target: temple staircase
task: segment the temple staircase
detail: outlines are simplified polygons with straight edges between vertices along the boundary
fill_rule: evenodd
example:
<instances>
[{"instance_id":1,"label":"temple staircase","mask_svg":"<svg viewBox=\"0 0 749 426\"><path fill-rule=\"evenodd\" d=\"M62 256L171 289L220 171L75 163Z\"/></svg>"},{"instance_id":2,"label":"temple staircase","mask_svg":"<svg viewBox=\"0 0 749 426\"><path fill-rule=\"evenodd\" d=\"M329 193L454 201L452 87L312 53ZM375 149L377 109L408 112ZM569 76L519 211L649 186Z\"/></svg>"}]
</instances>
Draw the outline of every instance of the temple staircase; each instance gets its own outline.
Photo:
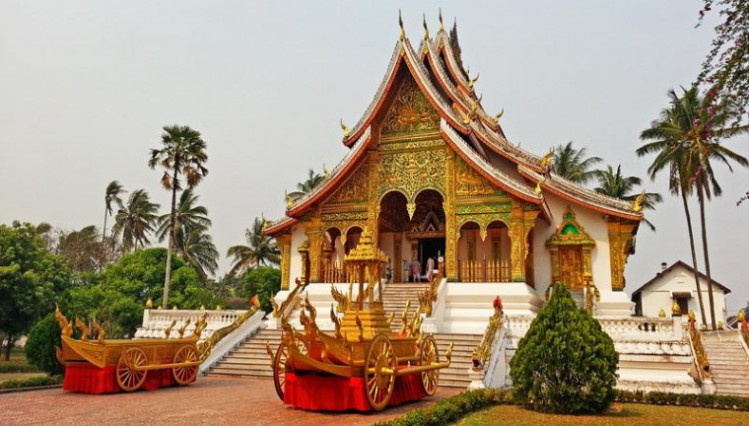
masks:
<instances>
[{"instance_id":1,"label":"temple staircase","mask_svg":"<svg viewBox=\"0 0 749 426\"><path fill-rule=\"evenodd\" d=\"M249 337L208 371L207 375L216 376L253 377L272 377L272 370L269 357L265 349L266 341L269 343L274 353L280 343L281 335L281 330L263 329L257 333Z\"/></svg>"},{"instance_id":2,"label":"temple staircase","mask_svg":"<svg viewBox=\"0 0 749 426\"><path fill-rule=\"evenodd\" d=\"M468 371L472 364L472 354L474 349L481 343L482 335L458 334L443 334L439 333L434 335L440 353L441 361L447 348L452 341L453 349L451 364L449 368L439 370L439 385L443 387L466 389L470 383L468 375Z\"/></svg>"},{"instance_id":3,"label":"temple staircase","mask_svg":"<svg viewBox=\"0 0 749 426\"><path fill-rule=\"evenodd\" d=\"M702 332L702 338L703 346L707 355L713 380L718 394L722 394L749 397L749 358L740 341L738 334L735 330L724 332Z\"/></svg>"},{"instance_id":4,"label":"temple staircase","mask_svg":"<svg viewBox=\"0 0 749 426\"><path fill-rule=\"evenodd\" d=\"M408 319L410 321L414 313L419 307L419 303L418 294L429 288L429 283L391 283L384 288L383 292L384 308L387 313L395 312L395 316L391 324L391 328L394 332L398 332L401 328L402 324L402 315L407 302L410 301L410 306L408 312Z\"/></svg>"}]
</instances>

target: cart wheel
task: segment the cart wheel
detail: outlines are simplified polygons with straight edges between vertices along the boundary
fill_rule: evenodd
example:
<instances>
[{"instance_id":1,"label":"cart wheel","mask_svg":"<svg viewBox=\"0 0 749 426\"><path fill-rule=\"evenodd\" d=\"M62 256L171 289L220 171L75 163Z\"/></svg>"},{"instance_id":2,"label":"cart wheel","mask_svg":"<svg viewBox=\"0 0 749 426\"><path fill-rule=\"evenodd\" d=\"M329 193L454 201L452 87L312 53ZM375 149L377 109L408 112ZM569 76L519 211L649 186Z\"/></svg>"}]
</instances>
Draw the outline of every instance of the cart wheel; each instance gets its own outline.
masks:
<instances>
[{"instance_id":1,"label":"cart wheel","mask_svg":"<svg viewBox=\"0 0 749 426\"><path fill-rule=\"evenodd\" d=\"M198 372L198 368L197 364L192 366L179 366L172 368L172 373L176 382L181 385L186 385L194 381ZM173 363L176 364L189 363L194 362L199 360L199 356L196 348L191 345L186 345L179 348L174 357Z\"/></svg>"},{"instance_id":2,"label":"cart wheel","mask_svg":"<svg viewBox=\"0 0 749 426\"><path fill-rule=\"evenodd\" d=\"M439 355L436 343L432 335L428 335L423 341L421 347L421 357L420 361L422 366L429 365L439 362ZM424 391L427 396L432 396L436 391L438 386L439 372L438 368L431 370L421 372L422 386Z\"/></svg>"},{"instance_id":3,"label":"cart wheel","mask_svg":"<svg viewBox=\"0 0 749 426\"><path fill-rule=\"evenodd\" d=\"M365 362L363 375L366 395L368 401L373 410L380 411L386 407L392 395L396 376L392 373L397 369L397 359L394 353L392 344L389 338L383 334L378 334L372 341L367 352ZM383 371L388 368L389 372Z\"/></svg>"},{"instance_id":4,"label":"cart wheel","mask_svg":"<svg viewBox=\"0 0 749 426\"><path fill-rule=\"evenodd\" d=\"M126 350L120 357L117 364L116 373L117 382L122 390L129 392L136 390L143 384L146 378L147 371L138 369L147 365L147 357L144 351L137 347L133 347Z\"/></svg>"},{"instance_id":5,"label":"cart wheel","mask_svg":"<svg viewBox=\"0 0 749 426\"><path fill-rule=\"evenodd\" d=\"M284 401L284 390L286 366L289 354L289 348L285 343L281 343L278 347L274 357L273 366L273 379L276 392L281 401Z\"/></svg>"}]
</instances>

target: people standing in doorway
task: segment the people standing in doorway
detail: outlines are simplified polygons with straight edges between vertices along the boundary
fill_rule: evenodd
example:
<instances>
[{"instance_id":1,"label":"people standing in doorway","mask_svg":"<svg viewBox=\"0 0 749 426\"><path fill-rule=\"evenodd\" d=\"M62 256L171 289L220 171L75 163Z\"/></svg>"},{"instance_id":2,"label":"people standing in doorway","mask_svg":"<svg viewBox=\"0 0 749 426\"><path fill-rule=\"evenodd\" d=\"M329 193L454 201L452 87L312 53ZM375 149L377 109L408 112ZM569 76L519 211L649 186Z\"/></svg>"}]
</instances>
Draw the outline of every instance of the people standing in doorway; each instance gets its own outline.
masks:
<instances>
[{"instance_id":1,"label":"people standing in doorway","mask_svg":"<svg viewBox=\"0 0 749 426\"><path fill-rule=\"evenodd\" d=\"M406 282L410 282L411 280L410 274L411 268L411 263L410 259L404 259L403 264L403 275L402 280Z\"/></svg>"},{"instance_id":2,"label":"people standing in doorway","mask_svg":"<svg viewBox=\"0 0 749 426\"><path fill-rule=\"evenodd\" d=\"M434 274L435 262L433 257L429 257L427 260L427 268L426 272L427 276L427 280L428 282L432 282L433 276Z\"/></svg>"},{"instance_id":3,"label":"people standing in doorway","mask_svg":"<svg viewBox=\"0 0 749 426\"><path fill-rule=\"evenodd\" d=\"M411 266L411 276L413 280L412 282L420 282L421 280L421 265L417 257L412 261Z\"/></svg>"}]
</instances>

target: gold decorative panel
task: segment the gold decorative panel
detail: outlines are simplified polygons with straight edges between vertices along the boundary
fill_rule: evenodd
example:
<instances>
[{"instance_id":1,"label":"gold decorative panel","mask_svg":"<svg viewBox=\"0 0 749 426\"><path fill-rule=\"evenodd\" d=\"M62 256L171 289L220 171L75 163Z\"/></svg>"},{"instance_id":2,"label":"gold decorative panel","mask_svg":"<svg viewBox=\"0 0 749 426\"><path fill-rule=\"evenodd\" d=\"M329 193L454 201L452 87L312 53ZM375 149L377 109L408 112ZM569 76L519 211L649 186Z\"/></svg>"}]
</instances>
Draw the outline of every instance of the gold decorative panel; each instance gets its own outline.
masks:
<instances>
[{"instance_id":1,"label":"gold decorative panel","mask_svg":"<svg viewBox=\"0 0 749 426\"><path fill-rule=\"evenodd\" d=\"M636 223L612 219L608 223L609 248L610 254L610 265L612 290L619 291L623 290L625 286L624 270L629 254L634 252L634 230L636 227Z\"/></svg>"},{"instance_id":2,"label":"gold decorative panel","mask_svg":"<svg viewBox=\"0 0 749 426\"><path fill-rule=\"evenodd\" d=\"M440 116L438 112L434 110L413 79L409 77L403 79L392 105L382 124L381 134L396 133L411 133L436 130L439 129Z\"/></svg>"},{"instance_id":3,"label":"gold decorative panel","mask_svg":"<svg viewBox=\"0 0 749 426\"><path fill-rule=\"evenodd\" d=\"M446 153L445 149L429 149L431 150L401 152L381 154L378 173L381 194L391 190L399 190L412 202L420 190L428 188L436 189L444 194L445 184L445 171Z\"/></svg>"},{"instance_id":4,"label":"gold decorative panel","mask_svg":"<svg viewBox=\"0 0 749 426\"><path fill-rule=\"evenodd\" d=\"M461 196L472 196L493 194L497 192L486 179L461 159L458 157L456 160L456 195Z\"/></svg>"},{"instance_id":5,"label":"gold decorative panel","mask_svg":"<svg viewBox=\"0 0 749 426\"><path fill-rule=\"evenodd\" d=\"M577 220L572 210L569 206L555 233L545 244L550 248L552 264L552 282L563 282L569 289L581 289L586 286L588 281L592 281L592 257L591 252L596 243L585 231Z\"/></svg>"},{"instance_id":6,"label":"gold decorative panel","mask_svg":"<svg viewBox=\"0 0 749 426\"><path fill-rule=\"evenodd\" d=\"M360 166L333 195L329 201L331 203L347 203L361 201L366 201L368 194L368 171L366 166Z\"/></svg>"}]
</instances>

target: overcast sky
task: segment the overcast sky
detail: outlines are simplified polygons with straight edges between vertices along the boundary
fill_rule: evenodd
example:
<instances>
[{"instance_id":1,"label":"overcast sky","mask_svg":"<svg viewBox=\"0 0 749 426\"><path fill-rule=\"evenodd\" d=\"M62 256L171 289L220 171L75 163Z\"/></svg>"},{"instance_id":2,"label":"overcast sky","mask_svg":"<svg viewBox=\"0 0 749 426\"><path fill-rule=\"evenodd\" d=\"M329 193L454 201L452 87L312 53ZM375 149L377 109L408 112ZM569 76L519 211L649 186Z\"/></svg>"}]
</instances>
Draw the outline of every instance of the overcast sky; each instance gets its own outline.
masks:
<instances>
[{"instance_id":1,"label":"overcast sky","mask_svg":"<svg viewBox=\"0 0 749 426\"><path fill-rule=\"evenodd\" d=\"M555 1L390 2L230 1L0 1L0 223L45 221L70 231L91 224L102 227L104 190L109 181L118 180L129 190L144 188L166 209L169 194L158 185L161 172L147 168L148 150L159 146L162 126L185 123L200 131L207 142L210 174L197 190L214 223L213 234L219 252L244 241L244 231L255 216L280 217L284 209L283 193L305 177L309 168L333 167L345 155L338 120L353 125L366 109L380 83L398 35L397 12L401 6L407 33L415 47L423 34L421 13L426 13L432 34L438 30L437 13L440 6L447 24L457 18L464 63L481 75L476 87L489 114L506 109L501 123L510 140L537 154L571 140L615 166L620 163L625 174L644 177L650 159L637 159L638 136L667 104L666 90L693 82L711 42L713 22L695 30L700 0ZM725 194L707 207L713 277L733 290L728 302L729 315L749 300L748 205L736 206L736 201L749 187L749 170L719 171ZM642 226L637 238L637 253L630 257L626 272L629 293L654 275L662 261L691 260L681 201L667 194L665 177L647 183L647 190L663 192L666 201L647 217L657 225L656 234ZM747 138L729 143L741 154L749 154ZM222 274L229 260L222 260Z\"/></svg>"}]
</instances>

